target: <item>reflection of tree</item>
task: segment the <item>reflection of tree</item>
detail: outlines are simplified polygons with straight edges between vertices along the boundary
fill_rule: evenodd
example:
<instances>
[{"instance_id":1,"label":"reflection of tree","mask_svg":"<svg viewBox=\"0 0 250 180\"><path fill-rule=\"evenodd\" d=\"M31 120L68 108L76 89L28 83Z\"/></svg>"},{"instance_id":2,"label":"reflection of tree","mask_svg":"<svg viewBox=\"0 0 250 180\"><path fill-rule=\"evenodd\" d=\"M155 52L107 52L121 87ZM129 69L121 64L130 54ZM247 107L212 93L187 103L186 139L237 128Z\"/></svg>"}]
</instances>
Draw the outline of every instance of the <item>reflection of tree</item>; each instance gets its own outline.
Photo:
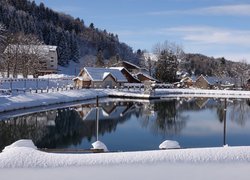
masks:
<instances>
[{"instance_id":1,"label":"reflection of tree","mask_svg":"<svg viewBox=\"0 0 250 180\"><path fill-rule=\"evenodd\" d=\"M247 99L246 102L249 107L250 105L250 99Z\"/></svg>"},{"instance_id":2,"label":"reflection of tree","mask_svg":"<svg viewBox=\"0 0 250 180\"><path fill-rule=\"evenodd\" d=\"M80 144L83 138L85 138L89 141L96 136L96 121L83 121L82 118L77 111L70 109L61 109L53 111L54 116L51 116L51 111L31 114L29 115L21 116L4 121L0 121L0 150L6 146L20 139L32 139L36 146L40 148L65 148L71 145L75 145ZM118 119L107 119L99 122L99 134L111 133L111 132L115 131L117 125L127 120L131 117L133 110ZM50 125L49 121L55 122Z\"/></svg>"},{"instance_id":3,"label":"reflection of tree","mask_svg":"<svg viewBox=\"0 0 250 180\"><path fill-rule=\"evenodd\" d=\"M158 128L157 129L164 132L168 134L176 134L180 133L181 129L183 129L185 125L185 121L181 118L178 115L176 107L177 100L172 100L170 101L164 101L155 103L155 111L157 112L157 116L156 123Z\"/></svg>"},{"instance_id":4,"label":"reflection of tree","mask_svg":"<svg viewBox=\"0 0 250 180\"><path fill-rule=\"evenodd\" d=\"M38 114L35 116L28 115L19 117L12 118L6 121L0 121L0 150L1 150L6 146L20 139L31 139L35 141L40 137L47 133L46 126L42 123L39 120L41 114Z\"/></svg>"},{"instance_id":5,"label":"reflection of tree","mask_svg":"<svg viewBox=\"0 0 250 180\"><path fill-rule=\"evenodd\" d=\"M236 100L238 101L234 101L231 107L230 116L231 121L235 121L238 124L242 126L244 126L247 120L249 119L250 115L250 106L248 106L246 100Z\"/></svg>"},{"instance_id":6,"label":"reflection of tree","mask_svg":"<svg viewBox=\"0 0 250 180\"><path fill-rule=\"evenodd\" d=\"M216 112L219 120L221 123L224 121L224 108L225 108L221 100L220 102L219 100Z\"/></svg>"},{"instance_id":7,"label":"reflection of tree","mask_svg":"<svg viewBox=\"0 0 250 180\"><path fill-rule=\"evenodd\" d=\"M81 119L76 111L71 110L67 109L60 109L59 108L57 117L55 119L55 126L52 126L48 127L48 133L39 139L40 140L34 143L39 147L43 147L54 148L59 146L59 147L64 145L77 144L81 142Z\"/></svg>"},{"instance_id":8,"label":"reflection of tree","mask_svg":"<svg viewBox=\"0 0 250 180\"><path fill-rule=\"evenodd\" d=\"M152 121L151 119L150 121L150 116L143 118L141 123L143 127L147 127L151 129L152 132L156 134L169 135L179 134L181 130L185 127L187 117L184 117L179 114L176 108L177 102L176 100L171 100L169 101L163 101L155 102L154 106L155 116L156 118Z\"/></svg>"}]
</instances>

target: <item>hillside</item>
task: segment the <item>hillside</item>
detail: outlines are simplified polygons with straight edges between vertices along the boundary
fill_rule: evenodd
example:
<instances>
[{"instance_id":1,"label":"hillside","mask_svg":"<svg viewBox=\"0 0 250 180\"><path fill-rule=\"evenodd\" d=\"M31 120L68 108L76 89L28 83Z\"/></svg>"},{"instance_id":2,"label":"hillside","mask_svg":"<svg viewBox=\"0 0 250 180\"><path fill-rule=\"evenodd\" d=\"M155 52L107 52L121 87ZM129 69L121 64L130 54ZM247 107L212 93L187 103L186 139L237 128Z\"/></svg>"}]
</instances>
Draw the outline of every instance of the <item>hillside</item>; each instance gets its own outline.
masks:
<instances>
[{"instance_id":1,"label":"hillside","mask_svg":"<svg viewBox=\"0 0 250 180\"><path fill-rule=\"evenodd\" d=\"M46 44L58 46L59 58L59 64L64 66L68 65L70 61L79 62L79 60L86 60L85 56L96 56L97 52L101 50L103 54L104 59L108 59L115 56L119 55L119 58L130 61L136 61L136 57L132 50L132 48L125 44L119 41L118 35L102 30L95 28L93 22L88 26L85 25L83 20L61 13L56 12L48 8L42 3L38 6L33 0L33 2L26 0L0 0L0 23L4 24L9 33L17 33L21 32L25 34L33 34ZM90 61L94 61L93 57Z\"/></svg>"},{"instance_id":2,"label":"hillside","mask_svg":"<svg viewBox=\"0 0 250 180\"><path fill-rule=\"evenodd\" d=\"M190 76L191 75L195 75L197 76L202 74L204 75L222 77L230 77L239 78L243 81L245 81L249 79L250 71L250 65L243 61L241 62L236 62L229 60L225 59L224 57L218 58L210 57L200 54L198 54L184 53L182 59L179 59L178 70L184 72L188 72ZM145 67L149 68L149 64L148 59L150 59L150 62L152 70L152 72L157 63L158 59L157 55L152 53L144 53L143 55Z\"/></svg>"},{"instance_id":3,"label":"hillside","mask_svg":"<svg viewBox=\"0 0 250 180\"><path fill-rule=\"evenodd\" d=\"M185 54L185 56L184 60L180 62L179 68L184 70L190 73L194 73L196 75L204 74L204 75L221 77L225 76L230 77L237 77L248 76L250 67L250 65L245 62L235 62L225 59L224 57L218 58L209 57L201 54Z\"/></svg>"}]
</instances>

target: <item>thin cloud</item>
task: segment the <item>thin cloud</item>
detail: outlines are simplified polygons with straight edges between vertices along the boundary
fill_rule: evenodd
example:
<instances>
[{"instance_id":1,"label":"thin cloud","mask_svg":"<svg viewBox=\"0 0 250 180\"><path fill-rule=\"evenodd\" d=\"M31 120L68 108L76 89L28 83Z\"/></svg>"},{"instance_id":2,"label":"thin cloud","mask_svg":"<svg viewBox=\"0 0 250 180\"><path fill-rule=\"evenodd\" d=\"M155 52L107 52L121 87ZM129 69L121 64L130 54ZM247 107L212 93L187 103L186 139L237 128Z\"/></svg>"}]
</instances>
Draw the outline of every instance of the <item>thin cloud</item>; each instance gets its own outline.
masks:
<instances>
[{"instance_id":1,"label":"thin cloud","mask_svg":"<svg viewBox=\"0 0 250 180\"><path fill-rule=\"evenodd\" d=\"M213 6L209 7L192 9L184 10L177 10L163 11L151 12L147 14L149 15L159 15L157 16L166 15L215 15L236 16L250 16L250 4L239 4L237 5L231 5L217 6Z\"/></svg>"},{"instance_id":2,"label":"thin cloud","mask_svg":"<svg viewBox=\"0 0 250 180\"><path fill-rule=\"evenodd\" d=\"M164 30L166 34L170 34L174 35L179 36L185 41L189 41L206 44L216 43L217 44L232 44L245 45L249 46L250 38L250 31L246 30L236 30L219 28L207 26L181 26L183 27L167 28Z\"/></svg>"}]
</instances>

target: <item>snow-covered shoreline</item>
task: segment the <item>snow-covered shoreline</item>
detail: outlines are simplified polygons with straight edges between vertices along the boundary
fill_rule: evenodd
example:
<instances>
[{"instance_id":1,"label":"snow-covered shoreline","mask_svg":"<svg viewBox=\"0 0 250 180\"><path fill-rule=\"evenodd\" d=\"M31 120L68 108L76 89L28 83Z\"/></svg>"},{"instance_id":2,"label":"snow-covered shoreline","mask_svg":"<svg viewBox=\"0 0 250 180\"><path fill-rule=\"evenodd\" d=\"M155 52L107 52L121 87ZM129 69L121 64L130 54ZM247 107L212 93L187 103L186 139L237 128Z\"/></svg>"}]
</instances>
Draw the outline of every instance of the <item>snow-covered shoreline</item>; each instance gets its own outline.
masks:
<instances>
[{"instance_id":1,"label":"snow-covered shoreline","mask_svg":"<svg viewBox=\"0 0 250 180\"><path fill-rule=\"evenodd\" d=\"M227 147L184 149L160 150L149 151L129 152L104 153L98 154L59 154L42 152L38 150L31 144L31 146L26 143L26 145L18 146L10 146L0 153L0 179L24 179L28 180L35 179L72 179L77 180L90 178L93 179L118 179L122 180L129 179L155 179L156 177L162 179L166 177L176 179L202 179L207 180L212 178L217 179L235 179L235 177L242 180L248 178L250 163L250 147Z\"/></svg>"},{"instance_id":2,"label":"snow-covered shoreline","mask_svg":"<svg viewBox=\"0 0 250 180\"><path fill-rule=\"evenodd\" d=\"M250 98L250 91L240 91L218 90L212 90L190 89L157 89L154 93L150 94L144 94L144 92L139 90L127 90L105 89L82 89L80 90L74 90L64 91L45 93L29 93L13 95L4 96L0 96L0 112L10 111L14 110L23 109L34 107L44 106L64 103L94 99L98 96L99 97L107 97L132 98L145 99L158 98L181 97L203 97L226 98Z\"/></svg>"},{"instance_id":3,"label":"snow-covered shoreline","mask_svg":"<svg viewBox=\"0 0 250 180\"><path fill-rule=\"evenodd\" d=\"M0 168L47 168L70 167L98 166L112 166L134 164L145 164L174 163L187 163L191 164L212 163L250 163L250 147L243 146L241 147L227 147L205 148L162 150L145 151L125 152L106 153L90 154L73 154L49 153L40 151L32 148L26 147L17 147L6 150L0 153Z\"/></svg>"}]
</instances>

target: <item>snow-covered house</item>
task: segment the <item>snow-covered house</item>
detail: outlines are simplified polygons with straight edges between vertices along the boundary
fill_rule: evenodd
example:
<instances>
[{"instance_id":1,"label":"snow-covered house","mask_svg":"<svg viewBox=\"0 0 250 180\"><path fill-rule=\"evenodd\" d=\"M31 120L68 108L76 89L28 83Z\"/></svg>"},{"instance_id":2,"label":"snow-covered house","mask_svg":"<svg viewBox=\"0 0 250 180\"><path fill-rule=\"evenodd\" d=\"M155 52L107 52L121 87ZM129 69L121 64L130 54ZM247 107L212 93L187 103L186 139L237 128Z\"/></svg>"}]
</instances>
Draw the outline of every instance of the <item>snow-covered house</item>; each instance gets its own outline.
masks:
<instances>
[{"instance_id":1,"label":"snow-covered house","mask_svg":"<svg viewBox=\"0 0 250 180\"><path fill-rule=\"evenodd\" d=\"M140 72L136 74L136 76L140 81L140 82L144 83L146 81L153 81L157 83L161 82L160 81L145 73L141 72Z\"/></svg>"},{"instance_id":2,"label":"snow-covered house","mask_svg":"<svg viewBox=\"0 0 250 180\"><path fill-rule=\"evenodd\" d=\"M194 87L204 89L231 89L235 87L235 85L236 79L234 79L227 77L222 78L216 77L206 76L200 75L196 80L194 84Z\"/></svg>"},{"instance_id":3,"label":"snow-covered house","mask_svg":"<svg viewBox=\"0 0 250 180\"><path fill-rule=\"evenodd\" d=\"M73 79L74 81L75 87L80 88L86 88L90 87L95 88L114 88L122 86L123 84L128 82L128 81L125 76L121 73L121 71L117 69L105 68L100 68L88 67L84 67L86 68L82 69L77 77Z\"/></svg>"},{"instance_id":4,"label":"snow-covered house","mask_svg":"<svg viewBox=\"0 0 250 180\"><path fill-rule=\"evenodd\" d=\"M128 83L140 83L141 81L135 76L130 73L126 68L122 67L110 67L110 69L117 69L125 76L128 81Z\"/></svg>"},{"instance_id":5,"label":"snow-covered house","mask_svg":"<svg viewBox=\"0 0 250 180\"><path fill-rule=\"evenodd\" d=\"M190 77L186 77L181 79L180 82L180 86L186 88L192 87L194 84L196 80L196 77L194 76Z\"/></svg>"},{"instance_id":6,"label":"snow-covered house","mask_svg":"<svg viewBox=\"0 0 250 180\"><path fill-rule=\"evenodd\" d=\"M144 68L142 68L130 62L126 61L121 61L114 65L117 67L113 67L111 68L116 68L120 69L123 74L125 75L128 80L129 83L144 83L146 81L154 81L158 83L160 81L152 77L149 72L148 69ZM122 68L124 69L121 69Z\"/></svg>"},{"instance_id":7,"label":"snow-covered house","mask_svg":"<svg viewBox=\"0 0 250 180\"><path fill-rule=\"evenodd\" d=\"M138 66L130 62L126 61L121 61L119 62L113 65L117 67L122 67L126 68L129 72L133 74L137 73L141 71L141 68Z\"/></svg>"}]
</instances>

